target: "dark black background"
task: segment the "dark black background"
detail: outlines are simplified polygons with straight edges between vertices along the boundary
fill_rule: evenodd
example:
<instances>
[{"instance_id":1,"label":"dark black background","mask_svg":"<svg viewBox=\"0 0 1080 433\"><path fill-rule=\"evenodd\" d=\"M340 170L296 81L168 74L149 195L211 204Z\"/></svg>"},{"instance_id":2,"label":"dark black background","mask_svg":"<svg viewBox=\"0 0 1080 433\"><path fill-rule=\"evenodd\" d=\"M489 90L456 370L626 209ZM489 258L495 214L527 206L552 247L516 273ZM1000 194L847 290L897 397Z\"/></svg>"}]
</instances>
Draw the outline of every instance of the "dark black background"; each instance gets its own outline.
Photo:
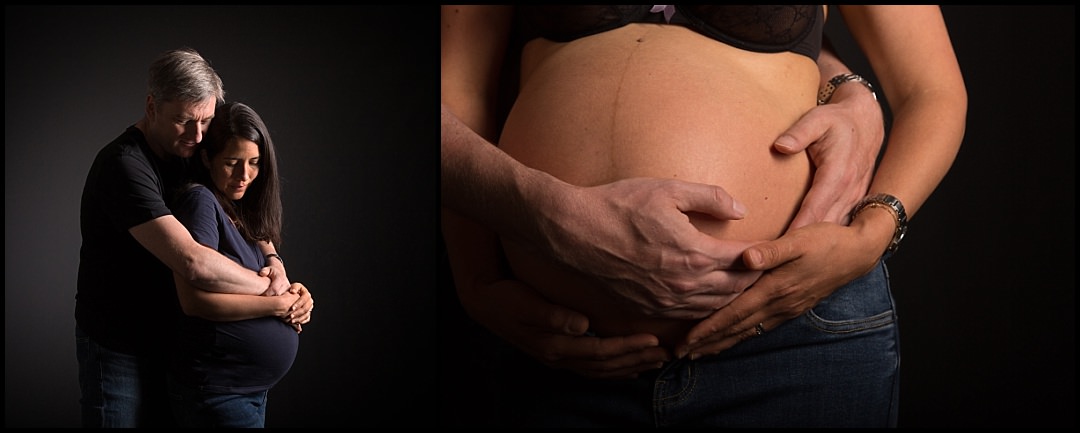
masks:
<instances>
[{"instance_id":1,"label":"dark black background","mask_svg":"<svg viewBox=\"0 0 1080 433\"><path fill-rule=\"evenodd\" d=\"M96 151L141 116L148 63L160 52L182 46L195 47L215 65L225 82L227 99L247 102L265 118L279 148L285 191L286 239L282 249L292 278L308 284L320 306L301 339L300 353L291 372L270 394L268 427L290 427L483 425L490 419L480 379L487 366L476 362L474 339L459 332L466 326L449 290L438 244L437 81L438 8L432 6L358 7L38 7L6 6L5 15L5 427L74 427L79 423L72 317L79 243L78 200L86 172ZM1075 425L1074 166L1074 6L944 6L944 12L968 87L970 100L967 135L953 169L911 223L910 233L889 264L901 322L902 353L901 427L1063 427ZM855 72L874 78L843 30L838 14L832 14L826 31Z\"/></svg>"}]
</instances>

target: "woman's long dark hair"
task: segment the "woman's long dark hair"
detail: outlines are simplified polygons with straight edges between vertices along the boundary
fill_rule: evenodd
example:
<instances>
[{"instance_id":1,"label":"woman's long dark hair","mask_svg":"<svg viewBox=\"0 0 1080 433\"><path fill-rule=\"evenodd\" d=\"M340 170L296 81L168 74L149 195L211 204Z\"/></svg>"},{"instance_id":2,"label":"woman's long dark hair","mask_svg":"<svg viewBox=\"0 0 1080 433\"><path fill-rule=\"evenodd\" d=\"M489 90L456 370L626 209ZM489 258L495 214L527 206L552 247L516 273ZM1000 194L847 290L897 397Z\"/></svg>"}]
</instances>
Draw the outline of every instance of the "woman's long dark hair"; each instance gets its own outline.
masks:
<instances>
[{"instance_id":1,"label":"woman's long dark hair","mask_svg":"<svg viewBox=\"0 0 1080 433\"><path fill-rule=\"evenodd\" d=\"M194 180L206 185L215 195L229 217L236 222L240 233L247 239L257 241L268 241L280 247L282 241L281 236L283 213L275 149L267 127L259 115L247 105L237 102L229 102L218 106L215 115L203 140L200 152L206 152L207 159L212 161L215 156L224 150L229 139L242 138L257 144L259 152L259 174L248 188L243 198L234 201L224 196L213 183L209 171L201 162L201 157L192 163L196 167Z\"/></svg>"}]
</instances>

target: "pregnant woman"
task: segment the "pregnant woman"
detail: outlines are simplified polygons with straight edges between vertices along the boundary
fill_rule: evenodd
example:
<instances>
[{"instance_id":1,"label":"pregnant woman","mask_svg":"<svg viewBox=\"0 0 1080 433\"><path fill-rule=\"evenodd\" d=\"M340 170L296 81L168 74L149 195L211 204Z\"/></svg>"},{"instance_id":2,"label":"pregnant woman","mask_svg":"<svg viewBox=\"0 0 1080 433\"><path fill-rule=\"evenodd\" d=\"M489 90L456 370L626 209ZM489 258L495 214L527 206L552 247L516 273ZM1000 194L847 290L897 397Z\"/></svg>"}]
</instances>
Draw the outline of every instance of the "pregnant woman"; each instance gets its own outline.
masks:
<instances>
[{"instance_id":1,"label":"pregnant woman","mask_svg":"<svg viewBox=\"0 0 1080 433\"><path fill-rule=\"evenodd\" d=\"M720 186L747 207L744 219L725 221L693 214L687 216L699 230L721 239L750 242L773 240L785 235L814 177L814 165L807 153L781 154L772 148L775 139L839 86L858 87L853 76L821 77L817 63L827 11L824 6L578 5L574 6L521 6L517 12L493 12L489 16L518 20L522 42L518 94L498 136L497 146L520 162L575 185L592 186L635 177L671 178ZM632 380L598 381L562 374L532 390L523 424L558 426L890 426L896 419L899 353L895 314L881 253L894 250L907 223L948 171L963 137L967 98L941 13L935 6L861 7L840 7L850 30L871 63L893 108L894 120L885 153L865 201L855 208L849 225L823 222L794 230L786 236L816 236L824 241L812 248L830 256L829 265L806 270L805 280L834 281L821 295L783 311L738 311L757 325L737 330L746 340L727 350L684 357ZM458 289L489 275L500 245L509 270L502 276L522 282L548 301L585 314L596 336L654 334L662 346L675 351L696 325L695 339L708 339L702 321L648 316L621 304L586 276L571 272L517 243L465 245L474 227L448 220L447 245ZM509 28L509 24L445 29L443 54L456 53L479 65L474 71L496 71L501 57L499 44L485 43L484 29ZM445 87L459 82L465 88L495 77L448 77L444 66L444 105L479 132L485 129L479 103ZM753 285L739 297L761 296L766 290ZM471 41L448 51L446 41ZM460 39L447 39L446 32L459 31ZM822 81L834 86L819 96ZM821 260L810 251L803 260ZM453 13L475 13L462 7Z\"/></svg>"},{"instance_id":2,"label":"pregnant woman","mask_svg":"<svg viewBox=\"0 0 1080 433\"><path fill-rule=\"evenodd\" d=\"M309 321L313 302L302 285L293 285L298 289L276 296L213 293L195 288L177 275L177 293L184 315L179 319L178 336L170 372L170 391L177 420L183 427L207 427L260 428L265 426L268 392L290 369L298 350L301 326ZM260 116L246 104L231 102L218 107L201 147L195 154L195 181L177 195L174 212L196 240L257 272L273 260L282 261L277 254L264 255L260 243L280 245L282 213L275 149L267 128Z\"/></svg>"}]
</instances>

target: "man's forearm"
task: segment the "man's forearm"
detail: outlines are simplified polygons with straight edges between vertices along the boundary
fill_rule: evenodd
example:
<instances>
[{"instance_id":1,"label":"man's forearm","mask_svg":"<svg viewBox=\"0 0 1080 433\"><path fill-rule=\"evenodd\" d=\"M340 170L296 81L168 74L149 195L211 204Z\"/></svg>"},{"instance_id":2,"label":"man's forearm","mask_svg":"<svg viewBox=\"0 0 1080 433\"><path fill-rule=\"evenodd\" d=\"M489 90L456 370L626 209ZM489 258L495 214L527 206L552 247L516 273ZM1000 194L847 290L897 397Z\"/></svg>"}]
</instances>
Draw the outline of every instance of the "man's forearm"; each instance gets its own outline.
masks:
<instances>
[{"instance_id":1,"label":"man's forearm","mask_svg":"<svg viewBox=\"0 0 1080 433\"><path fill-rule=\"evenodd\" d=\"M831 43L826 36L822 42L822 47L817 62L818 67L821 75L819 88L822 87L833 77L840 74L852 72L849 68L839 57Z\"/></svg>"},{"instance_id":2,"label":"man's forearm","mask_svg":"<svg viewBox=\"0 0 1080 433\"><path fill-rule=\"evenodd\" d=\"M255 272L240 265L231 259L208 247L202 246L200 250L195 253L197 257L194 261L193 270L188 279L194 287L211 292L238 294L261 295L266 291L271 280L266 277L261 277Z\"/></svg>"},{"instance_id":3,"label":"man's forearm","mask_svg":"<svg viewBox=\"0 0 1080 433\"><path fill-rule=\"evenodd\" d=\"M827 38L824 38L817 62L820 74L819 89L825 87L831 79L842 74L859 73L853 70L840 59L834 48ZM880 111L880 107L877 103L877 95L867 86L862 86L855 84L849 84L836 87L829 101L838 101L851 99L866 103L868 107L873 107L876 111Z\"/></svg>"},{"instance_id":4,"label":"man's forearm","mask_svg":"<svg viewBox=\"0 0 1080 433\"><path fill-rule=\"evenodd\" d=\"M568 185L548 174L525 166L479 136L444 107L442 111L441 168L441 197L443 206L494 229L501 235L522 240L531 245L542 243L545 239L537 225L524 223L538 218L538 207L558 196L551 191Z\"/></svg>"},{"instance_id":5,"label":"man's forearm","mask_svg":"<svg viewBox=\"0 0 1080 433\"><path fill-rule=\"evenodd\" d=\"M226 293L247 294L261 294L267 290L270 280L264 277L259 277L256 272L247 269L213 249L195 241L188 229L171 215L165 215L131 228L130 233L138 242L182 278L194 286L207 291Z\"/></svg>"}]
</instances>

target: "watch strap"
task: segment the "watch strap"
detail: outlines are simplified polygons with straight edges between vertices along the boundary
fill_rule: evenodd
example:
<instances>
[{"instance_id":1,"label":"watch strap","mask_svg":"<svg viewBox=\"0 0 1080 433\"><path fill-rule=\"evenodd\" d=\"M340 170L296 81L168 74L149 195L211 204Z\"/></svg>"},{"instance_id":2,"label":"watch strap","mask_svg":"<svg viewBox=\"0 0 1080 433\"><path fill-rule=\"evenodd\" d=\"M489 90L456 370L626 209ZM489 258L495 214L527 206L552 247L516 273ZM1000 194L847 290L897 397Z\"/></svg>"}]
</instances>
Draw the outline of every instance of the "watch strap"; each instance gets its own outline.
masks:
<instances>
[{"instance_id":1,"label":"watch strap","mask_svg":"<svg viewBox=\"0 0 1080 433\"><path fill-rule=\"evenodd\" d=\"M840 85L849 82L857 82L869 89L876 102L877 96L874 88L869 81L857 74L845 73L832 77L819 91L817 102L818 105L826 105L831 99L833 94Z\"/></svg>"}]
</instances>

